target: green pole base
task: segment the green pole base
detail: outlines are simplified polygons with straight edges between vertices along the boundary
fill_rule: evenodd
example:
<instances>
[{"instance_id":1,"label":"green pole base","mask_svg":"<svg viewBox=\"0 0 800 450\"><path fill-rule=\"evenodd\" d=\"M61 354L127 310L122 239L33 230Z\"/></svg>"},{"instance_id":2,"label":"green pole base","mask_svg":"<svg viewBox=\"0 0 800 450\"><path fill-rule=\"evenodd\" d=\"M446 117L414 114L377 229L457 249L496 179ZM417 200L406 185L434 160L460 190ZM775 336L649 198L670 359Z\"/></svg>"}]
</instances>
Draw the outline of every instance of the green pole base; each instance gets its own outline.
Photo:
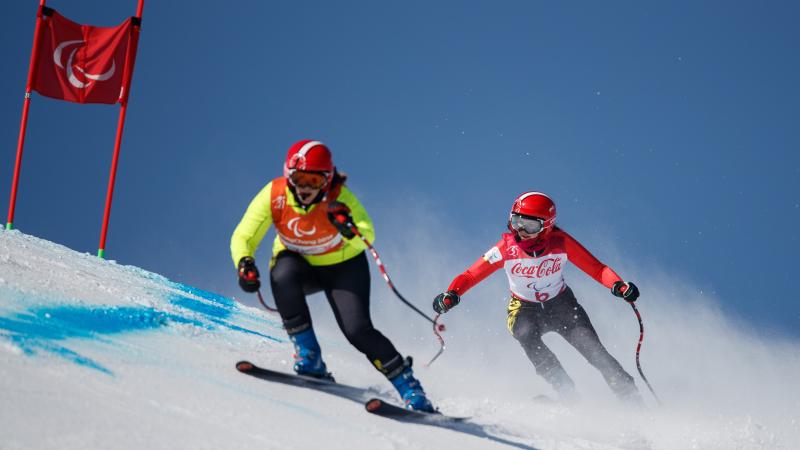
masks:
<instances>
[{"instance_id":1,"label":"green pole base","mask_svg":"<svg viewBox=\"0 0 800 450\"><path fill-rule=\"evenodd\" d=\"M103 249L98 249L98 251L97 256L102 259L104 259L105 255L105 250Z\"/></svg>"},{"instance_id":2,"label":"green pole base","mask_svg":"<svg viewBox=\"0 0 800 450\"><path fill-rule=\"evenodd\" d=\"M9 222L9 223L6 224L6 229L8 230L12 230L13 228L13 224Z\"/></svg>"}]
</instances>

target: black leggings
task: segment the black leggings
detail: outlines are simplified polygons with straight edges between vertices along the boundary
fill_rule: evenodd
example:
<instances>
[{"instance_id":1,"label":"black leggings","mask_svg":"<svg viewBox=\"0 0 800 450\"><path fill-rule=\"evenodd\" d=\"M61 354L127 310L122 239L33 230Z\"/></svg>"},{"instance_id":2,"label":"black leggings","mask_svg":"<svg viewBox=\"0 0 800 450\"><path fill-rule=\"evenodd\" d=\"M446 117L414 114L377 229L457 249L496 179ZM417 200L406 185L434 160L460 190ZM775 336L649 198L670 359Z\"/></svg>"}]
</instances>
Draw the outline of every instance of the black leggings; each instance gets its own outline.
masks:
<instances>
[{"instance_id":1,"label":"black leggings","mask_svg":"<svg viewBox=\"0 0 800 450\"><path fill-rule=\"evenodd\" d=\"M508 307L508 327L513 336L518 340L538 373L560 393L569 395L574 389L574 383L551 350L544 344L541 338L543 334L553 331L559 334L581 353L589 363L599 370L615 394L621 398L628 398L638 392L633 379L609 353L602 344L585 311L577 301L571 289L567 287L561 294L543 303L522 301L512 298Z\"/></svg>"},{"instance_id":2,"label":"black leggings","mask_svg":"<svg viewBox=\"0 0 800 450\"><path fill-rule=\"evenodd\" d=\"M270 272L271 289L278 309L288 334L293 335L313 327L306 296L317 292L324 291L338 325L349 342L362 353L381 371L388 374L387 370L392 371L395 365L402 365L402 358L391 342L372 325L369 308L370 276L368 263L365 253L343 262L327 266L312 266L299 254L284 250L276 256L275 262Z\"/></svg>"}]
</instances>

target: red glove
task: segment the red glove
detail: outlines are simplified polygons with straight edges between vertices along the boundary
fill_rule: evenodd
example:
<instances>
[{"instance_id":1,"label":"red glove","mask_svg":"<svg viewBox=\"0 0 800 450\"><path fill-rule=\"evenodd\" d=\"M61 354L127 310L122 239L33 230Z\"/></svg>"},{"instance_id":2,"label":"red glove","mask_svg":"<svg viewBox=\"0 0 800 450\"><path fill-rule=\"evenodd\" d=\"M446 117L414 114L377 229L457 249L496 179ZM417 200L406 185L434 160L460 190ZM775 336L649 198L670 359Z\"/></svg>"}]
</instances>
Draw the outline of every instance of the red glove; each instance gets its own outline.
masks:
<instances>
[{"instance_id":1,"label":"red glove","mask_svg":"<svg viewBox=\"0 0 800 450\"><path fill-rule=\"evenodd\" d=\"M611 289L612 294L625 300L629 302L635 302L640 295L639 291L637 287L634 283L630 282L617 281L613 285Z\"/></svg>"},{"instance_id":2,"label":"red glove","mask_svg":"<svg viewBox=\"0 0 800 450\"><path fill-rule=\"evenodd\" d=\"M260 288L259 272L255 264L254 257L246 256L240 259L238 266L239 285L245 292L252 293L258 291Z\"/></svg>"},{"instance_id":3,"label":"red glove","mask_svg":"<svg viewBox=\"0 0 800 450\"><path fill-rule=\"evenodd\" d=\"M350 239L354 238L356 235L353 229L355 225L349 208L345 203L334 201L329 204L327 214L329 220L345 238Z\"/></svg>"},{"instance_id":4,"label":"red glove","mask_svg":"<svg viewBox=\"0 0 800 450\"><path fill-rule=\"evenodd\" d=\"M455 306L460 302L460 296L454 291L447 291L436 296L433 302L433 308L437 313L441 314L445 313Z\"/></svg>"}]
</instances>

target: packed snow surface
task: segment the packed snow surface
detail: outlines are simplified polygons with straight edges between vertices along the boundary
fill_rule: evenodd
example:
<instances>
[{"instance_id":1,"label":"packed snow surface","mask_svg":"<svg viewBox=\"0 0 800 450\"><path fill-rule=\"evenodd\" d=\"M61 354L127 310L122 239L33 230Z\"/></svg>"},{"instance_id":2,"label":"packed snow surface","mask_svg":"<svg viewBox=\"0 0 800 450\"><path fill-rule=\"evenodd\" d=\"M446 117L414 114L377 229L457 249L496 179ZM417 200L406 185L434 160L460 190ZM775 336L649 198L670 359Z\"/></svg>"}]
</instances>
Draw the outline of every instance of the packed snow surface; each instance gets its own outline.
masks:
<instances>
[{"instance_id":1,"label":"packed snow surface","mask_svg":"<svg viewBox=\"0 0 800 450\"><path fill-rule=\"evenodd\" d=\"M577 382L583 401L570 407L533 400L538 394L551 394L504 328L503 280L498 278L463 301L459 309L447 314L447 351L428 369L423 364L438 348L428 324L396 301L377 275L372 285L375 323L403 353L416 356L416 373L436 405L447 414L471 416L471 422L455 429L403 423L367 414L362 404L318 392L271 383L240 374L233 365L243 359L277 370L291 371L292 349L276 316L238 301L175 282L136 267L117 264L15 231L1 231L0 236L0 449L430 449L699 449L800 448L800 387L800 345L792 339L764 334L720 315L711 301L688 288L675 295L676 279L640 272L636 282L650 293L639 302L648 331L642 355L643 368L664 404L659 407L639 377L633 356L639 326L626 303L616 302L577 272L567 277L612 352L635 377L649 408L635 411L616 402L598 373L557 336L546 338ZM395 396L390 385L338 332L322 296L310 297L326 362L339 381ZM434 276L439 284L455 273L413 263L418 255L390 251L386 263L397 269L396 283L422 309L428 310ZM436 266L439 256L424 259Z\"/></svg>"}]
</instances>

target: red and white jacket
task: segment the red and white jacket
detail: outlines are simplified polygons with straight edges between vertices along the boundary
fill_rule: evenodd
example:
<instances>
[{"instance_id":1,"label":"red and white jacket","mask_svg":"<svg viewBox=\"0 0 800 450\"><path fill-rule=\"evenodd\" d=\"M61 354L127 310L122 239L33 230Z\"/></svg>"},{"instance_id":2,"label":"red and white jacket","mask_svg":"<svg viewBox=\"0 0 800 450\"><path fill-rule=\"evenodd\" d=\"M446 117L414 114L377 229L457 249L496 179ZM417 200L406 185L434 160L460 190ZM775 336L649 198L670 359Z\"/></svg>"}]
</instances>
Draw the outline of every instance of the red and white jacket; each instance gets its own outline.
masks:
<instances>
[{"instance_id":1,"label":"red and white jacket","mask_svg":"<svg viewBox=\"0 0 800 450\"><path fill-rule=\"evenodd\" d=\"M461 295L499 269L504 268L509 281L511 294L520 300L544 302L560 294L566 287L563 271L566 262L570 261L591 277L608 288L621 279L613 270L598 260L576 240L566 232L556 227L537 244L538 251L532 256L524 251L516 241L513 233L504 233L498 243L490 249L469 268L453 280L448 289Z\"/></svg>"}]
</instances>

